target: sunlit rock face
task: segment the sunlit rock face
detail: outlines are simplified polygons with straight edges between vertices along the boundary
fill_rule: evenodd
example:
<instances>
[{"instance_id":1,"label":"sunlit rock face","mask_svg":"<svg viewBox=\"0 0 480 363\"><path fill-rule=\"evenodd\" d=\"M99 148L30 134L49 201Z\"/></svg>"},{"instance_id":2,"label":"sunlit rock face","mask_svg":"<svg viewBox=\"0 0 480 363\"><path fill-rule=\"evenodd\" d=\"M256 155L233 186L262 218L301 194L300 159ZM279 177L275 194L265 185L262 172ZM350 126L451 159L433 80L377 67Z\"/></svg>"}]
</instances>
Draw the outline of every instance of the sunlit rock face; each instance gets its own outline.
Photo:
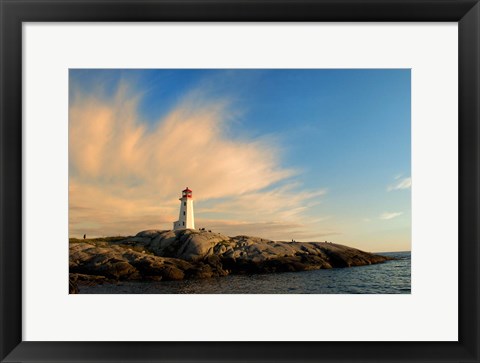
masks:
<instances>
[{"instance_id":1,"label":"sunlit rock face","mask_svg":"<svg viewBox=\"0 0 480 363\"><path fill-rule=\"evenodd\" d=\"M309 269L316 268L347 267L364 265L386 261L386 257L376 255L346 246L327 242L284 242L243 235L231 237L209 231L187 230L177 231L148 231L140 232L134 237L125 240L124 243L142 246L156 255L160 256L178 258L190 261L199 261L210 255L215 255L224 260L240 260L244 262L259 263L272 260L278 260L286 258L294 258L309 265Z\"/></svg>"},{"instance_id":2,"label":"sunlit rock face","mask_svg":"<svg viewBox=\"0 0 480 363\"><path fill-rule=\"evenodd\" d=\"M217 277L237 273L258 273L289 272L320 269L352 267L385 262L391 258L365 252L351 247L327 242L283 242L242 235L231 237L210 231L185 229L183 230L151 230L139 232L136 236L83 240L70 239L70 262L71 284L80 283L98 283L122 280L175 280ZM75 285L70 289L75 291Z\"/></svg>"}]
</instances>

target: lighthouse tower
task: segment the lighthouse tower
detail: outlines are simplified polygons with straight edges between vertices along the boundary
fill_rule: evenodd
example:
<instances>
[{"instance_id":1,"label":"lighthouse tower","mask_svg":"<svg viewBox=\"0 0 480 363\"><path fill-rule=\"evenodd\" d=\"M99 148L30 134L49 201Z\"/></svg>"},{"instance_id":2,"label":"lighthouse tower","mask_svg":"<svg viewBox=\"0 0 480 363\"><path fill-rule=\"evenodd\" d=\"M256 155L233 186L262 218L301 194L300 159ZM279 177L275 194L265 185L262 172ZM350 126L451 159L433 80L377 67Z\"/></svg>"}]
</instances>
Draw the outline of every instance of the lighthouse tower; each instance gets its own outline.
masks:
<instances>
[{"instance_id":1,"label":"lighthouse tower","mask_svg":"<svg viewBox=\"0 0 480 363\"><path fill-rule=\"evenodd\" d=\"M194 222L193 200L192 195L192 191L187 186L186 189L182 191L182 197L178 199L181 201L179 216L179 220L173 223L173 230L184 229L195 229Z\"/></svg>"}]
</instances>

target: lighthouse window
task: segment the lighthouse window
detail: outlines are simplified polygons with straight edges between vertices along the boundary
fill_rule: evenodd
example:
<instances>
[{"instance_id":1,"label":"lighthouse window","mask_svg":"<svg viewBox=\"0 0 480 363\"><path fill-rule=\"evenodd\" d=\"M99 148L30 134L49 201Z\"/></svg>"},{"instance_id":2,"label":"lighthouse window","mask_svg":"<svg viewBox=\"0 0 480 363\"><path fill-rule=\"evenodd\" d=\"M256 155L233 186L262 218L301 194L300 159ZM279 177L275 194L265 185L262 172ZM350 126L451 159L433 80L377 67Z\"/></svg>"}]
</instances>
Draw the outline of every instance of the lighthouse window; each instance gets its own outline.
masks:
<instances>
[{"instance_id":1,"label":"lighthouse window","mask_svg":"<svg viewBox=\"0 0 480 363\"><path fill-rule=\"evenodd\" d=\"M185 211L183 211L183 215L185 215Z\"/></svg>"},{"instance_id":2,"label":"lighthouse window","mask_svg":"<svg viewBox=\"0 0 480 363\"><path fill-rule=\"evenodd\" d=\"M185 222L182 222L183 227L185 224Z\"/></svg>"},{"instance_id":3,"label":"lighthouse window","mask_svg":"<svg viewBox=\"0 0 480 363\"><path fill-rule=\"evenodd\" d=\"M182 203L185 205L183 206L186 206L186 202Z\"/></svg>"}]
</instances>

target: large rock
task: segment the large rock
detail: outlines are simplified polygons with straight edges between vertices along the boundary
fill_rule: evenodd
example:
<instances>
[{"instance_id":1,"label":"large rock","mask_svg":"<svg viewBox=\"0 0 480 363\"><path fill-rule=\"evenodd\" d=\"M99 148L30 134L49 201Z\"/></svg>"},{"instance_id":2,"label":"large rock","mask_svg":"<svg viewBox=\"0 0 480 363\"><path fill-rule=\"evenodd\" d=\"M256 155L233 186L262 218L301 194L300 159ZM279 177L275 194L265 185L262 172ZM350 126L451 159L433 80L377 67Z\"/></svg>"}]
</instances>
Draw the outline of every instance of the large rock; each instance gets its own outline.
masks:
<instances>
[{"instance_id":1,"label":"large rock","mask_svg":"<svg viewBox=\"0 0 480 363\"><path fill-rule=\"evenodd\" d=\"M92 246L90 243L75 243L70 245L70 272L76 274L103 276L108 279L117 280L179 280L183 279L185 275L184 271L194 268L192 264L186 261L178 259L166 258L132 250L118 245L112 245L108 248Z\"/></svg>"},{"instance_id":2,"label":"large rock","mask_svg":"<svg viewBox=\"0 0 480 363\"><path fill-rule=\"evenodd\" d=\"M212 232L193 230L161 231L150 230L141 232L134 237L123 241L123 245L130 245L147 250L158 256L177 258L193 262L201 261L212 255L218 256L220 260L235 264L260 265L266 265L270 266L277 265L279 261L291 263L295 262L298 270L299 263L305 265L305 269L358 266L387 261L387 257L376 255L343 245L324 242L276 242L271 240L242 235L231 237ZM271 263L273 259L277 263Z\"/></svg>"},{"instance_id":3,"label":"large rock","mask_svg":"<svg viewBox=\"0 0 480 363\"><path fill-rule=\"evenodd\" d=\"M244 235L232 237L212 232L186 229L173 231L167 230L151 230L140 232L135 237L116 238L106 243L104 238L101 242L94 240L75 240L70 242L70 273L99 276L109 280L181 280L185 278L205 278L217 276L224 276L230 273L261 273L310 270L317 269L352 267L384 262L389 258L342 245L324 242L278 242ZM82 279L72 282L80 284ZM75 285L70 288L75 292Z\"/></svg>"},{"instance_id":4,"label":"large rock","mask_svg":"<svg viewBox=\"0 0 480 363\"><path fill-rule=\"evenodd\" d=\"M389 258L342 245L324 242L277 242L266 239L244 235L229 237L218 233L194 230L161 231L151 230L138 233L135 237L122 241L123 245L147 250L158 256L181 259L196 263L203 261L211 256L218 256L218 262L214 269L221 274L228 270L234 272L253 272L295 271L325 268L358 266L384 262Z\"/></svg>"},{"instance_id":5,"label":"large rock","mask_svg":"<svg viewBox=\"0 0 480 363\"><path fill-rule=\"evenodd\" d=\"M138 233L135 237L122 241L122 245L142 246L158 256L178 258L191 261L199 261L209 254L213 254L213 248L219 243L229 240L229 237L216 233L185 229L187 230L165 231L155 231L151 230Z\"/></svg>"}]
</instances>

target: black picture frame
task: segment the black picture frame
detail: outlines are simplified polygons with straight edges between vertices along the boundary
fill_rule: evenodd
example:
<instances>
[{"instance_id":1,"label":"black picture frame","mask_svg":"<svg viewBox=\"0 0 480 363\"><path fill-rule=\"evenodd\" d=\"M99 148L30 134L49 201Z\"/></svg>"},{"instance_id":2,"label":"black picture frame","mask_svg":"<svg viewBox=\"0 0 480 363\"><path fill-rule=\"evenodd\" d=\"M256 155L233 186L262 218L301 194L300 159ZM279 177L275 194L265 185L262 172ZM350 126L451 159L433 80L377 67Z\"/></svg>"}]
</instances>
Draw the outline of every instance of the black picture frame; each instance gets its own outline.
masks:
<instances>
[{"instance_id":1,"label":"black picture frame","mask_svg":"<svg viewBox=\"0 0 480 363\"><path fill-rule=\"evenodd\" d=\"M0 248L0 292L1 306L0 357L2 362L99 362L103 361L142 362L246 362L355 361L479 362L479 298L480 294L479 273L479 159L480 33L480 6L477 0L262 0L258 1L240 0L98 0L0 0L1 23L0 116L1 157L0 162ZM271 21L399 22L458 22L459 58L459 313L459 342L42 342L22 341L22 73L22 22L128 22L133 21ZM228 332L228 322L221 328Z\"/></svg>"}]
</instances>

